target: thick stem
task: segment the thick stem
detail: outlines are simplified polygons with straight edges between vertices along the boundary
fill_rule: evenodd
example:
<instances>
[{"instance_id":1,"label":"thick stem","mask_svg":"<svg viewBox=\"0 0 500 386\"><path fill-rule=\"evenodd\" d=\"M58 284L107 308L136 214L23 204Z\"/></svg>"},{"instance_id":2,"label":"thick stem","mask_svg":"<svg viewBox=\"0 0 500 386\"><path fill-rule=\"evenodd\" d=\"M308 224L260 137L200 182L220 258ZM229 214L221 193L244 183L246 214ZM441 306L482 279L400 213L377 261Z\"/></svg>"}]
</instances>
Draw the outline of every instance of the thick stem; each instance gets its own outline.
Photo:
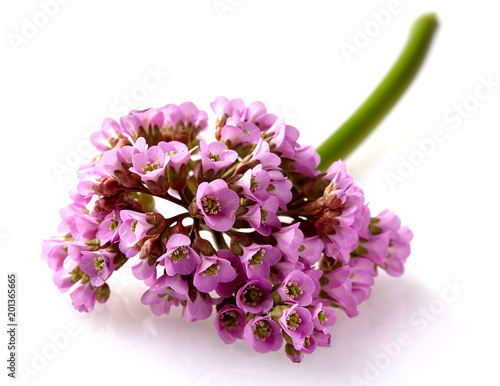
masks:
<instances>
[{"instance_id":1,"label":"thick stem","mask_svg":"<svg viewBox=\"0 0 500 386\"><path fill-rule=\"evenodd\" d=\"M414 24L411 29L409 38L403 51L389 72L379 85L351 117L321 145L317 149L322 160L317 169L325 171L332 162L347 157L371 132L383 119L397 102L411 83L418 72L425 58L438 25L437 16L433 13L421 16Z\"/></svg>"},{"instance_id":2,"label":"thick stem","mask_svg":"<svg viewBox=\"0 0 500 386\"><path fill-rule=\"evenodd\" d=\"M223 236L223 234L222 232L214 231L212 229L212 236L213 234L214 241L218 250L223 249L229 249L229 247L226 242Z\"/></svg>"}]
</instances>

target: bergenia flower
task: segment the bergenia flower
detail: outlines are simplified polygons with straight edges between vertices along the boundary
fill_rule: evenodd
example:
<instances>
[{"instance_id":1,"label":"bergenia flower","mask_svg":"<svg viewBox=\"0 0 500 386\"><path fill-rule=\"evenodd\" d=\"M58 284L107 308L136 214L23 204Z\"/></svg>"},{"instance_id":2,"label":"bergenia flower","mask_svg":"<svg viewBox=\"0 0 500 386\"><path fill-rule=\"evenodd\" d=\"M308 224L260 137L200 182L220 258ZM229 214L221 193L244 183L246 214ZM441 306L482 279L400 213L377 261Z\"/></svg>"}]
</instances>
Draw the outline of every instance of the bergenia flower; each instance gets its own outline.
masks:
<instances>
[{"instance_id":1,"label":"bergenia flower","mask_svg":"<svg viewBox=\"0 0 500 386\"><path fill-rule=\"evenodd\" d=\"M248 280L248 277L242 264L239 257L238 257L229 250L225 249L217 250L217 255L222 258L230 262L236 273L236 277L232 281L225 283L219 282L216 288L217 294L223 298L229 298L233 295L235 291L240 285Z\"/></svg>"},{"instance_id":2,"label":"bergenia flower","mask_svg":"<svg viewBox=\"0 0 500 386\"><path fill-rule=\"evenodd\" d=\"M301 306L306 306L312 303L312 295L315 289L315 286L311 278L306 274L300 271L291 271L284 279L277 291L283 302L290 304L298 304Z\"/></svg>"},{"instance_id":3,"label":"bergenia flower","mask_svg":"<svg viewBox=\"0 0 500 386\"><path fill-rule=\"evenodd\" d=\"M266 317L256 317L249 321L244 330L244 340L254 348L254 350L260 353L265 353L271 351L276 351L280 349L283 343L280 326L268 316Z\"/></svg>"},{"instance_id":4,"label":"bergenia flower","mask_svg":"<svg viewBox=\"0 0 500 386\"><path fill-rule=\"evenodd\" d=\"M270 175L266 170L263 170L262 164L258 164L253 168L246 171L241 178L234 182L234 186L239 186L242 190L240 194L256 202L262 202L266 200L269 196L268 188L271 180Z\"/></svg>"},{"instance_id":5,"label":"bergenia flower","mask_svg":"<svg viewBox=\"0 0 500 386\"><path fill-rule=\"evenodd\" d=\"M185 275L192 273L199 264L200 264L201 260L198 254L190 247L191 241L188 237L182 234L173 234L168 240L166 244L166 253L159 258L164 262L166 273L171 276L178 274Z\"/></svg>"},{"instance_id":6,"label":"bergenia flower","mask_svg":"<svg viewBox=\"0 0 500 386\"><path fill-rule=\"evenodd\" d=\"M220 178L209 183L204 182L199 185L196 197L196 202L198 209L202 212L205 221L210 228L217 231L227 231L233 226L235 219L235 213L239 206L239 196L234 191L230 189L225 181Z\"/></svg>"},{"instance_id":7,"label":"bergenia flower","mask_svg":"<svg viewBox=\"0 0 500 386\"><path fill-rule=\"evenodd\" d=\"M141 304L149 305L151 310L154 315L158 315L169 314L172 306L179 306L181 300L187 300L188 290L189 290L187 282L182 279L180 275L171 276L163 275L152 283L151 287L145 292L141 298Z\"/></svg>"},{"instance_id":8,"label":"bergenia flower","mask_svg":"<svg viewBox=\"0 0 500 386\"><path fill-rule=\"evenodd\" d=\"M277 248L281 251L284 256L289 262L294 263L298 261L299 253L299 249L302 244L304 237L303 233L299 228L301 224L297 223L290 226L284 227L280 230L272 234L277 243Z\"/></svg>"},{"instance_id":9,"label":"bergenia flower","mask_svg":"<svg viewBox=\"0 0 500 386\"><path fill-rule=\"evenodd\" d=\"M187 165L191 157L192 152L196 150L196 146L189 151L188 148L184 143L177 141L171 141L169 142L159 142L158 147L164 152L165 158L165 163L167 167L172 169L178 174L180 174L181 168Z\"/></svg>"},{"instance_id":10,"label":"bergenia flower","mask_svg":"<svg viewBox=\"0 0 500 386\"><path fill-rule=\"evenodd\" d=\"M194 275L193 284L199 291L208 293L214 290L219 283L227 283L233 281L236 277L236 272L229 261L218 257L214 254L213 256L204 256L202 253L201 258L201 262L196 269Z\"/></svg>"},{"instance_id":11,"label":"bergenia flower","mask_svg":"<svg viewBox=\"0 0 500 386\"><path fill-rule=\"evenodd\" d=\"M269 196L266 200L258 204L247 206L248 212L243 215L239 216L239 218L244 219L259 233L264 236L268 236L272 233L272 229L275 228L279 229L281 225L281 222L278 217L277 213L279 206L279 200L274 196Z\"/></svg>"},{"instance_id":12,"label":"bergenia flower","mask_svg":"<svg viewBox=\"0 0 500 386\"><path fill-rule=\"evenodd\" d=\"M268 280L261 278L256 278L249 281L243 286L239 290L236 294L236 303L238 307L255 314L265 314L270 311L273 305L273 300L271 296L272 285Z\"/></svg>"},{"instance_id":13,"label":"bergenia flower","mask_svg":"<svg viewBox=\"0 0 500 386\"><path fill-rule=\"evenodd\" d=\"M213 305L219 303L219 301L215 299L212 299L210 295L197 292L193 301L190 296L187 299L186 307L183 308L182 317L183 315L184 320L190 322L200 320L204 320L210 317L212 313L213 309Z\"/></svg>"},{"instance_id":14,"label":"bergenia flower","mask_svg":"<svg viewBox=\"0 0 500 386\"><path fill-rule=\"evenodd\" d=\"M238 339L243 339L244 335L244 331L246 324L246 312L239 308L233 305L225 305L216 315L214 322L216 330L222 340L227 344L233 343Z\"/></svg>"},{"instance_id":15,"label":"bergenia flower","mask_svg":"<svg viewBox=\"0 0 500 386\"><path fill-rule=\"evenodd\" d=\"M329 328L333 326L337 322L337 317L335 311L331 308L327 307L323 307L323 303L319 302L312 310L310 309L312 317L313 326L316 331L320 331L324 333L328 333Z\"/></svg>"},{"instance_id":16,"label":"bergenia flower","mask_svg":"<svg viewBox=\"0 0 500 386\"><path fill-rule=\"evenodd\" d=\"M80 311L91 312L95 306L97 290L91 287L90 283L86 283L78 286L73 290L71 294L72 304L76 309Z\"/></svg>"},{"instance_id":17,"label":"bergenia flower","mask_svg":"<svg viewBox=\"0 0 500 386\"><path fill-rule=\"evenodd\" d=\"M138 251L133 248L135 244L146 236L148 231L154 227L154 224L148 223L146 214L136 212L129 210L122 210L120 213L121 223L119 228L120 240L119 245L122 252L128 257L134 256Z\"/></svg>"},{"instance_id":18,"label":"bergenia flower","mask_svg":"<svg viewBox=\"0 0 500 386\"><path fill-rule=\"evenodd\" d=\"M114 260L116 254L112 254L106 251L100 253L92 252L83 252L83 256L80 261L80 266L82 271L89 276L90 284L95 287L101 286L109 278L116 267Z\"/></svg>"},{"instance_id":19,"label":"bergenia flower","mask_svg":"<svg viewBox=\"0 0 500 386\"><path fill-rule=\"evenodd\" d=\"M238 158L238 154L234 151L227 148L226 144L219 142L213 142L207 145L204 141L200 141L200 151L203 174L207 173L212 172L215 177L218 173L230 165Z\"/></svg>"},{"instance_id":20,"label":"bergenia flower","mask_svg":"<svg viewBox=\"0 0 500 386\"><path fill-rule=\"evenodd\" d=\"M53 239L45 240L42 244L42 252L41 256L43 260L47 261L48 266L51 270L56 271L61 268L62 268L64 261L68 255L66 242L62 239L54 237Z\"/></svg>"},{"instance_id":21,"label":"bergenia flower","mask_svg":"<svg viewBox=\"0 0 500 386\"><path fill-rule=\"evenodd\" d=\"M240 258L248 278L268 278L270 271L270 267L276 264L281 258L281 254L278 249L268 245L251 244L250 246L246 247L242 246L243 255Z\"/></svg>"},{"instance_id":22,"label":"bergenia flower","mask_svg":"<svg viewBox=\"0 0 500 386\"><path fill-rule=\"evenodd\" d=\"M304 343L305 338L313 333L314 326L313 326L311 313L308 309L301 307L297 303L288 308L283 309L283 313L279 320L279 322L284 332L297 342L293 344L295 348L300 350Z\"/></svg>"},{"instance_id":23,"label":"bergenia flower","mask_svg":"<svg viewBox=\"0 0 500 386\"><path fill-rule=\"evenodd\" d=\"M148 149L145 154L140 153L133 156L132 161L132 166L129 170L140 176L145 183L152 182L159 186L164 185L166 188L165 169L164 171L165 163L165 152L158 146L153 146Z\"/></svg>"}]
</instances>

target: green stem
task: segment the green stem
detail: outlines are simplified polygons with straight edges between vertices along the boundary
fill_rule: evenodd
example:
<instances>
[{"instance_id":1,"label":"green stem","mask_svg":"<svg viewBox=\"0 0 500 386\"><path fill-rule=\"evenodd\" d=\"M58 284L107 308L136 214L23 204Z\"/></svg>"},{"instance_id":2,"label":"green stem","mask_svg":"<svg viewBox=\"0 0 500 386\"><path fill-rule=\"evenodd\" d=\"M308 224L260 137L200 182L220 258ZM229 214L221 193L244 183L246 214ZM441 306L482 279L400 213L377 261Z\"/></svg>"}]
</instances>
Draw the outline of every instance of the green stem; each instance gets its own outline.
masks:
<instances>
[{"instance_id":1,"label":"green stem","mask_svg":"<svg viewBox=\"0 0 500 386\"><path fill-rule=\"evenodd\" d=\"M412 26L407 44L397 60L386 76L372 93L351 117L335 132L316 149L322 159L318 169L325 171L331 163L339 159L343 159L353 151L371 132L384 118L404 93L418 72L425 58L438 25L437 16L433 13L421 16Z\"/></svg>"}]
</instances>

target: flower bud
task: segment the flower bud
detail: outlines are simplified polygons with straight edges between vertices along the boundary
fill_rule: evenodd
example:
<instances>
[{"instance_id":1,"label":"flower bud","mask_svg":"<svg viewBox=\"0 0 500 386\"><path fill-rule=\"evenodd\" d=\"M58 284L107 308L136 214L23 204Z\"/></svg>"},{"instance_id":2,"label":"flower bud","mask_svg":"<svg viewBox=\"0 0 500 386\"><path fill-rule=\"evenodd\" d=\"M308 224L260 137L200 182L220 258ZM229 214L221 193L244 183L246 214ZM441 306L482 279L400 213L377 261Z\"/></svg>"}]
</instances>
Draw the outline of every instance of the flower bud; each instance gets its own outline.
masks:
<instances>
[{"instance_id":1,"label":"flower bud","mask_svg":"<svg viewBox=\"0 0 500 386\"><path fill-rule=\"evenodd\" d=\"M230 249L235 255L239 256L243 255L243 248L241 247L247 247L251 245L252 245L253 241L249 237L242 235L231 235Z\"/></svg>"},{"instance_id":2,"label":"flower bud","mask_svg":"<svg viewBox=\"0 0 500 386\"><path fill-rule=\"evenodd\" d=\"M189 211L190 216L194 218L203 218L203 215L201 211L198 207L195 199L190 204L188 209Z\"/></svg>"},{"instance_id":3,"label":"flower bud","mask_svg":"<svg viewBox=\"0 0 500 386\"><path fill-rule=\"evenodd\" d=\"M118 181L111 177L107 177L99 180L101 180L98 184L94 184L92 188L95 193L102 196L111 196L115 195L124 188L118 183Z\"/></svg>"},{"instance_id":4,"label":"flower bud","mask_svg":"<svg viewBox=\"0 0 500 386\"><path fill-rule=\"evenodd\" d=\"M200 238L196 238L192 245L192 247L198 254L202 254L206 256L211 256L215 254L215 250L211 243L207 240Z\"/></svg>"},{"instance_id":5,"label":"flower bud","mask_svg":"<svg viewBox=\"0 0 500 386\"><path fill-rule=\"evenodd\" d=\"M223 114L220 118L217 119L216 124L215 138L219 141L221 138L221 133L222 129L225 125L228 118L228 116L227 114Z\"/></svg>"},{"instance_id":6,"label":"flower bud","mask_svg":"<svg viewBox=\"0 0 500 386\"><path fill-rule=\"evenodd\" d=\"M110 288L108 284L106 283L104 283L104 284L97 288L96 295L96 301L100 302L98 303L103 303L107 301L109 299L110 293Z\"/></svg>"},{"instance_id":7,"label":"flower bud","mask_svg":"<svg viewBox=\"0 0 500 386\"><path fill-rule=\"evenodd\" d=\"M182 225L182 224L179 220L176 224L169 229L169 236L171 236L175 234L181 234L187 236L188 236L189 233L186 227Z\"/></svg>"},{"instance_id":8,"label":"flower bud","mask_svg":"<svg viewBox=\"0 0 500 386\"><path fill-rule=\"evenodd\" d=\"M153 225L153 227L147 231L147 235L151 235L150 236L162 233L164 230L166 226L166 221L164 217L159 213L155 212L150 212L146 213L146 222Z\"/></svg>"},{"instance_id":9,"label":"flower bud","mask_svg":"<svg viewBox=\"0 0 500 386\"><path fill-rule=\"evenodd\" d=\"M112 212L115 208L115 201L114 197L112 198L107 197L103 197L96 201L96 202L94 206L94 211L100 215L104 217L105 216Z\"/></svg>"},{"instance_id":10,"label":"flower bud","mask_svg":"<svg viewBox=\"0 0 500 386\"><path fill-rule=\"evenodd\" d=\"M306 197L311 201L315 200L322 196L324 191L327 187L329 185L329 181L323 178L324 174L312 179L307 180L304 184L303 191Z\"/></svg>"},{"instance_id":11,"label":"flower bud","mask_svg":"<svg viewBox=\"0 0 500 386\"><path fill-rule=\"evenodd\" d=\"M177 173L174 167L168 166L167 169L168 182L171 188L181 192L185 188L187 183L188 169L186 164L182 164L178 172Z\"/></svg>"},{"instance_id":12,"label":"flower bud","mask_svg":"<svg viewBox=\"0 0 500 386\"><path fill-rule=\"evenodd\" d=\"M140 251L139 258L142 259L148 259L148 263L151 267L164 252L163 244L160 238L148 238L143 244Z\"/></svg>"},{"instance_id":13,"label":"flower bud","mask_svg":"<svg viewBox=\"0 0 500 386\"><path fill-rule=\"evenodd\" d=\"M285 352L288 358L294 363L299 363L302 361L304 354L300 351L296 350L293 345L292 345L288 343L285 346Z\"/></svg>"},{"instance_id":14,"label":"flower bud","mask_svg":"<svg viewBox=\"0 0 500 386\"><path fill-rule=\"evenodd\" d=\"M127 188L142 187L142 181L139 175L128 170L133 165L123 163L123 170L115 170L114 176L118 181L122 185Z\"/></svg>"},{"instance_id":15,"label":"flower bud","mask_svg":"<svg viewBox=\"0 0 500 386\"><path fill-rule=\"evenodd\" d=\"M126 194L125 194L122 199L120 203L120 205L121 209L130 210L141 213L143 213L145 208L143 206L141 202L135 199L132 195Z\"/></svg>"},{"instance_id":16,"label":"flower bud","mask_svg":"<svg viewBox=\"0 0 500 386\"><path fill-rule=\"evenodd\" d=\"M160 176L158 180L159 181L148 180L145 182L148 189L151 193L161 195L165 193L166 193L169 188L169 185L167 180L165 176Z\"/></svg>"},{"instance_id":17,"label":"flower bud","mask_svg":"<svg viewBox=\"0 0 500 386\"><path fill-rule=\"evenodd\" d=\"M260 161L256 159L252 159L251 161L247 162L241 162L237 167L234 174L244 174L247 170L252 169L256 166L260 164Z\"/></svg>"},{"instance_id":18,"label":"flower bud","mask_svg":"<svg viewBox=\"0 0 500 386\"><path fill-rule=\"evenodd\" d=\"M327 208L332 209L337 209L341 207L345 203L347 196L345 192L337 187L333 180L325 189L323 193L324 203Z\"/></svg>"},{"instance_id":19,"label":"flower bud","mask_svg":"<svg viewBox=\"0 0 500 386\"><path fill-rule=\"evenodd\" d=\"M339 220L337 218L341 213L337 210L326 210L321 216L315 223L315 227L317 232L321 235L326 234L335 234L336 232L335 228L340 224Z\"/></svg>"}]
</instances>

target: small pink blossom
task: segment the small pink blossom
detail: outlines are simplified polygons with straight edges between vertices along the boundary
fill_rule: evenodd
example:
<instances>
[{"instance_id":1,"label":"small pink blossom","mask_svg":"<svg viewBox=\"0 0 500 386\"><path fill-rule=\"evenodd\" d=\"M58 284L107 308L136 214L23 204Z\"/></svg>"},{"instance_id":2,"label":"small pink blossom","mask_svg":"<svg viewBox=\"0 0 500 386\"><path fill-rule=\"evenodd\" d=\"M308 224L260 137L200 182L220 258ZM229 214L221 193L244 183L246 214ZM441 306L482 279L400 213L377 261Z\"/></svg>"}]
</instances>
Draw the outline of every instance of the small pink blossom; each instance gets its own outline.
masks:
<instances>
[{"instance_id":1,"label":"small pink blossom","mask_svg":"<svg viewBox=\"0 0 500 386\"><path fill-rule=\"evenodd\" d=\"M218 179L209 183L204 182L199 185L196 197L196 201L198 208L203 214L205 221L210 228L217 231L227 231L233 226L235 219L235 213L239 206L239 196L227 186L227 184L224 180Z\"/></svg>"}]
</instances>

